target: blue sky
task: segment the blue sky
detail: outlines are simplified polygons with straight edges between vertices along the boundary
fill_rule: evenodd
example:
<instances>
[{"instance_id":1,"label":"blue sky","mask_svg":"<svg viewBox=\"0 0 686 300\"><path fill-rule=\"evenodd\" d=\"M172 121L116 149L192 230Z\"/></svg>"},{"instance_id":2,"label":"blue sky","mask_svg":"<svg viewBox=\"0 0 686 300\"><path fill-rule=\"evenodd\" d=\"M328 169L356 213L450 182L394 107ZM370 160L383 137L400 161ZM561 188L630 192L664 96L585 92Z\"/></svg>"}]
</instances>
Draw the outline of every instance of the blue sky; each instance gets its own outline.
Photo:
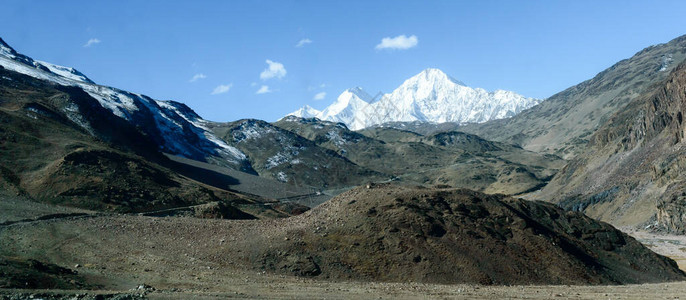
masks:
<instances>
[{"instance_id":1,"label":"blue sky","mask_svg":"<svg viewBox=\"0 0 686 300\"><path fill-rule=\"evenodd\" d=\"M206 119L220 122L254 117L272 122L305 104L321 109L328 105L345 89L360 85L371 94L391 91L408 78L429 67L437 68L472 87L511 90L530 97L544 98L587 79L615 63L652 44L663 43L686 33L686 1L287 1L23 1L4 0L0 21L0 36L18 51L36 59L76 68L98 83L148 95L154 98L184 102ZM406 37L401 43L386 43L397 48L380 48L383 38Z\"/></svg>"}]
</instances>

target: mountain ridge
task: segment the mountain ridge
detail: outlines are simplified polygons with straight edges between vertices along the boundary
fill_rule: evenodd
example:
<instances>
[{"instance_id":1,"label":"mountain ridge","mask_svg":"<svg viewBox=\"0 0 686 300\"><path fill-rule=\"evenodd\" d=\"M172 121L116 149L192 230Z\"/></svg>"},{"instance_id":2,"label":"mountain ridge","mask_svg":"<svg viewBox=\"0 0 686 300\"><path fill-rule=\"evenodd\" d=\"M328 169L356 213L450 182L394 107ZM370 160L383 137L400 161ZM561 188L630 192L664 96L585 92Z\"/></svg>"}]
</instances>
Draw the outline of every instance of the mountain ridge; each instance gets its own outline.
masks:
<instances>
[{"instance_id":1,"label":"mountain ridge","mask_svg":"<svg viewBox=\"0 0 686 300\"><path fill-rule=\"evenodd\" d=\"M212 134L207 127L207 122L186 106L177 102L156 100L144 95L125 91L115 88L96 84L75 69L37 61L16 51L0 38L0 66L7 69L61 86L70 87L75 87L82 90L97 101L102 106L115 115L127 121L146 133L151 138L157 142L162 151L196 160L212 162L217 164L247 171L252 171L244 154L237 149L228 145ZM90 124L81 117L77 108L65 108L65 113L86 131L93 132Z\"/></svg>"},{"instance_id":2,"label":"mountain ridge","mask_svg":"<svg viewBox=\"0 0 686 300\"><path fill-rule=\"evenodd\" d=\"M345 123L352 131L383 123L397 121L420 121L432 123L455 122L459 123L480 122L511 117L541 102L533 98L527 98L513 92L501 90L490 92L480 88L472 88L453 78L436 68L428 68L406 80L392 92L384 95L377 100L359 88L345 90L332 104L320 112L304 107L290 114L295 116L306 117L316 117L323 120Z\"/></svg>"},{"instance_id":3,"label":"mountain ridge","mask_svg":"<svg viewBox=\"0 0 686 300\"><path fill-rule=\"evenodd\" d=\"M466 124L459 126L460 130L478 135L486 139L517 144L530 151L555 154L566 159L571 159L582 151L589 138L610 116L633 100L649 87L667 77L670 71L686 58L686 35L675 38L666 43L650 46L600 72L592 78L566 89L548 98L540 104L512 118L497 120L479 124Z\"/></svg>"},{"instance_id":4,"label":"mountain ridge","mask_svg":"<svg viewBox=\"0 0 686 300\"><path fill-rule=\"evenodd\" d=\"M678 233L686 233L686 215L684 211L686 184L681 177L686 149L683 113L686 109L686 60L672 70L665 80L655 85L615 114L593 135L584 151L559 172L537 197L546 198L568 209L582 211L590 216L619 225L637 224Z\"/></svg>"}]
</instances>

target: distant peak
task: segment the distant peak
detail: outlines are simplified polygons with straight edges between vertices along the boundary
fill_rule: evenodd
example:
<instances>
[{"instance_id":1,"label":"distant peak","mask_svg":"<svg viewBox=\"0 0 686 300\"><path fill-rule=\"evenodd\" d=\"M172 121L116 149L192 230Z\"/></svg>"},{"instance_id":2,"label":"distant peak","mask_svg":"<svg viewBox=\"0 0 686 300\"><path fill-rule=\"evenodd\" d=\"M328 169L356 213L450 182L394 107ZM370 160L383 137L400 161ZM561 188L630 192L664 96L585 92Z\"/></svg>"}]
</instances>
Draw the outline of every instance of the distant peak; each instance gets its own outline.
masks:
<instances>
[{"instance_id":1,"label":"distant peak","mask_svg":"<svg viewBox=\"0 0 686 300\"><path fill-rule=\"evenodd\" d=\"M6 55L13 56L17 55L17 52L10 46L1 38L0 39L0 53L2 53Z\"/></svg>"},{"instance_id":2,"label":"distant peak","mask_svg":"<svg viewBox=\"0 0 686 300\"><path fill-rule=\"evenodd\" d=\"M355 94L366 94L362 87L353 87L355 88L350 88L345 91Z\"/></svg>"},{"instance_id":3,"label":"distant peak","mask_svg":"<svg viewBox=\"0 0 686 300\"><path fill-rule=\"evenodd\" d=\"M289 115L294 116L301 118L309 118L316 117L321 113L319 110L315 109L308 105L304 105L304 106L297 110L289 114Z\"/></svg>"},{"instance_id":4,"label":"distant peak","mask_svg":"<svg viewBox=\"0 0 686 300\"><path fill-rule=\"evenodd\" d=\"M428 69L424 69L420 74L427 74L427 75L431 74L441 76L447 76L448 75L441 70L437 68L426 68Z\"/></svg>"},{"instance_id":5,"label":"distant peak","mask_svg":"<svg viewBox=\"0 0 686 300\"><path fill-rule=\"evenodd\" d=\"M372 97L360 87L356 87L354 88L350 88L344 91L352 94L356 96L366 102L370 101Z\"/></svg>"},{"instance_id":6,"label":"distant peak","mask_svg":"<svg viewBox=\"0 0 686 300\"><path fill-rule=\"evenodd\" d=\"M0 46L7 48L11 48L1 37L0 40Z\"/></svg>"},{"instance_id":7,"label":"distant peak","mask_svg":"<svg viewBox=\"0 0 686 300\"><path fill-rule=\"evenodd\" d=\"M411 80L418 81L438 82L439 81L449 81L459 85L466 86L464 83L449 76L441 70L436 68L427 68L418 74L409 79Z\"/></svg>"}]
</instances>

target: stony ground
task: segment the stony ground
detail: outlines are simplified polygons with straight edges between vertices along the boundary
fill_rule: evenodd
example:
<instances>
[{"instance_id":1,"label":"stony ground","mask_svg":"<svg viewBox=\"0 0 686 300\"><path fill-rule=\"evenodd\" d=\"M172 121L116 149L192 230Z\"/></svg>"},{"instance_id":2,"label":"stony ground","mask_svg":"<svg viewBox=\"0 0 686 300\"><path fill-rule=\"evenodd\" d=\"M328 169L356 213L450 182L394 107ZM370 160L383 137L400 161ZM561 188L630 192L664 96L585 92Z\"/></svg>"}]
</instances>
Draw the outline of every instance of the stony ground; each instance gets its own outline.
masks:
<instances>
[{"instance_id":1,"label":"stony ground","mask_svg":"<svg viewBox=\"0 0 686 300\"><path fill-rule=\"evenodd\" d=\"M389 283L305 278L254 271L245 271L230 266L244 264L235 258L218 256L219 252L211 249L226 251L237 245L246 250L245 244L250 237L242 233L255 232L247 229L254 226L254 221L236 221L206 220L190 218L162 218L116 215L90 215L85 211L77 211L86 215L66 215L60 218L42 220L40 216L50 211L40 203L32 213L25 212L18 223L0 225L0 256L7 256L40 259L75 271L83 279L84 287L43 290L0 289L0 299L199 299L384 299L545 299L558 298L581 299L678 299L686 294L686 282L615 286L581 286L559 285L489 286L470 284L453 284ZM683 260L683 237L660 236L626 229L632 235L656 251ZM260 229L260 234L270 235L282 230L279 221L268 221ZM29 202L18 200L12 203L31 211L33 205ZM1 215L11 210L0 210Z\"/></svg>"}]
</instances>

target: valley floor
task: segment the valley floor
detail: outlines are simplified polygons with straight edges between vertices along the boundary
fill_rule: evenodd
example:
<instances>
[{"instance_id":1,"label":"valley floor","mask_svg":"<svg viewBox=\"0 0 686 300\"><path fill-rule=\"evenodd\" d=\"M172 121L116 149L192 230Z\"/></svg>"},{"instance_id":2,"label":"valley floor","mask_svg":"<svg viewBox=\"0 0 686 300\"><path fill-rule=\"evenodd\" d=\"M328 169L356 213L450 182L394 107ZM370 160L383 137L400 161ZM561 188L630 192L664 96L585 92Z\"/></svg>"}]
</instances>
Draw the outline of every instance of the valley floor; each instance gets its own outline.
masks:
<instances>
[{"instance_id":1,"label":"valley floor","mask_svg":"<svg viewBox=\"0 0 686 300\"><path fill-rule=\"evenodd\" d=\"M97 299L109 298L118 299L150 298L155 299L358 299L466 299L478 298L499 299L543 299L560 298L583 299L678 299L686 294L686 282L615 286L489 286L460 284L452 285L406 283L351 282L311 279L240 270L241 262L214 257L206 242L224 243L216 237L242 231L241 227L255 225L245 221L232 222L227 228L223 222L214 220L207 222L189 218L178 218L174 221L164 218L95 214L80 210L64 209L59 216L44 205L18 199L4 199L0 204L0 256L41 260L72 268L85 278L89 286L96 286L103 290L30 290L0 289L0 299ZM657 252L675 258L684 270L686 259L686 237L659 235L625 229L624 230ZM164 228L158 226L161 221L178 230L163 234ZM167 234L186 239L186 242L169 242ZM10 207L24 211L20 217ZM206 229L203 234L194 231L198 228ZM126 251L127 256L121 256L121 251Z\"/></svg>"},{"instance_id":2,"label":"valley floor","mask_svg":"<svg viewBox=\"0 0 686 300\"><path fill-rule=\"evenodd\" d=\"M630 235L656 253L669 257L676 261L680 268L682 270L686 271L686 235L661 234L638 230L632 228L624 227L619 230L621 230Z\"/></svg>"},{"instance_id":3,"label":"valley floor","mask_svg":"<svg viewBox=\"0 0 686 300\"><path fill-rule=\"evenodd\" d=\"M222 277L211 280L180 282L176 283L183 288L158 289L153 291L135 290L110 291L44 290L0 290L0 299L23 299L30 298L53 299L95 299L96 295L102 295L106 298L133 299L143 298L152 299L682 299L686 293L686 282L616 286L497 286L421 284L411 283L390 283L334 282L254 274L235 277Z\"/></svg>"}]
</instances>

